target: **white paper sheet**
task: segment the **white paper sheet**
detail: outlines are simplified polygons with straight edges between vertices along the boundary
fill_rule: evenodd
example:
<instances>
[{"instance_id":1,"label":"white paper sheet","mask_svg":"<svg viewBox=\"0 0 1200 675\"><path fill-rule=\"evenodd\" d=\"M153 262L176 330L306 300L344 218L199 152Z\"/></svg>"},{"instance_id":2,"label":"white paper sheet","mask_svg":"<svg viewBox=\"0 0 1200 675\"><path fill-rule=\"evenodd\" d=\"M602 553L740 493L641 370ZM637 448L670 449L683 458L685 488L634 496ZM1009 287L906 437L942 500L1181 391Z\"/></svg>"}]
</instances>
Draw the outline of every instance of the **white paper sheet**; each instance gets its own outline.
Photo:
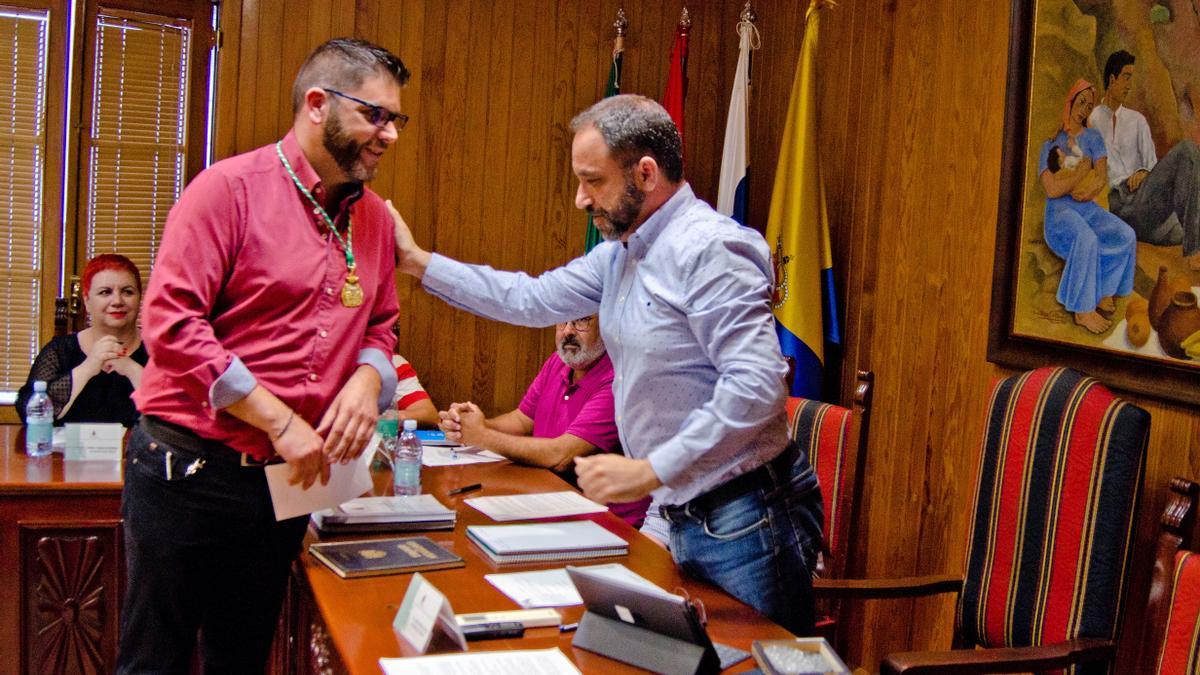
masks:
<instances>
[{"instance_id":1,"label":"white paper sheet","mask_svg":"<svg viewBox=\"0 0 1200 675\"><path fill-rule=\"evenodd\" d=\"M549 518L605 512L609 507L590 500L573 491L562 492L480 497L465 499L465 503L480 511L494 520L499 522Z\"/></svg>"},{"instance_id":2,"label":"white paper sheet","mask_svg":"<svg viewBox=\"0 0 1200 675\"><path fill-rule=\"evenodd\" d=\"M582 600L564 568L559 569L485 575L486 580L523 608L562 607L582 604ZM668 595L666 591L618 562L577 568L600 576Z\"/></svg>"},{"instance_id":3,"label":"white paper sheet","mask_svg":"<svg viewBox=\"0 0 1200 675\"><path fill-rule=\"evenodd\" d=\"M554 569L537 571L484 575L486 580L523 608L562 607L582 604L582 600L564 569Z\"/></svg>"},{"instance_id":4,"label":"white paper sheet","mask_svg":"<svg viewBox=\"0 0 1200 675\"><path fill-rule=\"evenodd\" d=\"M288 481L292 468L285 463L271 465L264 467L277 520L310 514L315 511L334 507L362 495L373 487L369 467L379 441L379 436L375 435L357 460L348 464L334 464L330 466L330 478L327 484L321 485L319 479L306 491L300 484L289 485Z\"/></svg>"},{"instance_id":5,"label":"white paper sheet","mask_svg":"<svg viewBox=\"0 0 1200 675\"><path fill-rule=\"evenodd\" d=\"M581 675L579 671L558 648L539 650L489 651L469 653L403 658L382 658L378 661L385 675Z\"/></svg>"},{"instance_id":6,"label":"white paper sheet","mask_svg":"<svg viewBox=\"0 0 1200 675\"><path fill-rule=\"evenodd\" d=\"M428 467L434 467L483 463L502 461L504 457L493 452L472 446L462 446L452 447L423 445L422 464Z\"/></svg>"}]
</instances>

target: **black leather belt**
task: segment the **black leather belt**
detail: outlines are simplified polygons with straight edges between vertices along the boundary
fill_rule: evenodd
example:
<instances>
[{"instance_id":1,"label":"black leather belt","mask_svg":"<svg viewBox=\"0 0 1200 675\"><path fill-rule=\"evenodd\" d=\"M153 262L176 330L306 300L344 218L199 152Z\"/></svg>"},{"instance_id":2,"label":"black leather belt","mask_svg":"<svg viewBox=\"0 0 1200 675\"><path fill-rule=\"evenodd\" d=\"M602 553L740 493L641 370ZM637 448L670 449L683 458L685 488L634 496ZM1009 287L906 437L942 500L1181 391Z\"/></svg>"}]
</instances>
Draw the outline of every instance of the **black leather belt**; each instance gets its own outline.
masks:
<instances>
[{"instance_id":1,"label":"black leather belt","mask_svg":"<svg viewBox=\"0 0 1200 675\"><path fill-rule=\"evenodd\" d=\"M683 504L673 505L660 505L660 515L669 522L677 522L686 517L698 517L755 489L763 488L770 490L787 483L791 474L791 469L799 457L799 447L793 442L789 442L781 453L765 464L733 478L711 490Z\"/></svg>"},{"instance_id":2,"label":"black leather belt","mask_svg":"<svg viewBox=\"0 0 1200 675\"><path fill-rule=\"evenodd\" d=\"M270 464L280 463L284 461L281 457L275 456L268 460L259 460L217 441L201 437L185 427L161 419L151 415L143 415L139 423L145 432L154 439L198 454L208 460L248 467L260 467Z\"/></svg>"}]
</instances>

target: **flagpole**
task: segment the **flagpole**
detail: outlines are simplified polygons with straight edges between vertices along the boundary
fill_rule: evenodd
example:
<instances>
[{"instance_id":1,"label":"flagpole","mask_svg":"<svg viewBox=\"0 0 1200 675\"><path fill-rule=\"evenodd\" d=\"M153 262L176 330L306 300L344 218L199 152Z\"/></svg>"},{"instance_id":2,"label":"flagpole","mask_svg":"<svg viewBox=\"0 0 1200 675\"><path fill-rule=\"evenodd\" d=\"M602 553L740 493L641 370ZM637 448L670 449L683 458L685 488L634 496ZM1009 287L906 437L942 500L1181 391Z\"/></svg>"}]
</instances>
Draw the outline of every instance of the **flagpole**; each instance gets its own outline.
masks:
<instances>
[{"instance_id":1,"label":"flagpole","mask_svg":"<svg viewBox=\"0 0 1200 675\"><path fill-rule=\"evenodd\" d=\"M749 121L750 67L752 51L760 47L760 38L754 22L756 17L748 0L743 9L736 29L739 39L739 52L731 90L722 151L718 188L717 210L742 225L748 225L748 205L750 174L749 139Z\"/></svg>"},{"instance_id":2,"label":"flagpole","mask_svg":"<svg viewBox=\"0 0 1200 675\"><path fill-rule=\"evenodd\" d=\"M617 9L617 17L612 25L616 34L612 54L612 62L615 64L624 52L624 40L628 27L629 23L622 7ZM615 83L618 93L620 89L619 71L618 78Z\"/></svg>"},{"instance_id":3,"label":"flagpole","mask_svg":"<svg viewBox=\"0 0 1200 675\"><path fill-rule=\"evenodd\" d=\"M687 62L688 38L692 23L688 9L684 5L677 25L671 51L667 83L662 102L664 107L677 126L684 149L683 153L686 161L686 137L684 119L684 107L687 91Z\"/></svg>"},{"instance_id":4,"label":"flagpole","mask_svg":"<svg viewBox=\"0 0 1200 675\"><path fill-rule=\"evenodd\" d=\"M604 94L605 98L619 94L620 90L621 76L624 45L624 38L629 27L629 23L622 7L618 9L616 18L612 25L615 31L615 36L611 56L610 71ZM589 213L585 233L585 253L589 252L603 240Z\"/></svg>"}]
</instances>

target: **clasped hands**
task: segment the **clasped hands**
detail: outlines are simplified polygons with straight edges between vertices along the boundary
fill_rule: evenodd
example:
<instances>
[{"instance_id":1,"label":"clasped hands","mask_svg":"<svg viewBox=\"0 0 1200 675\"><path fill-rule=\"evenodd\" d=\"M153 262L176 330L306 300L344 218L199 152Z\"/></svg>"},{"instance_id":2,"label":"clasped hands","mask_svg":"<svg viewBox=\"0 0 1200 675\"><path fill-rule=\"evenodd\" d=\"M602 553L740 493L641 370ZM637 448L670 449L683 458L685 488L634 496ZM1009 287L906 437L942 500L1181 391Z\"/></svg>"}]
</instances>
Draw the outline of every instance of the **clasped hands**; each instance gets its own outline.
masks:
<instances>
[{"instance_id":1,"label":"clasped hands","mask_svg":"<svg viewBox=\"0 0 1200 675\"><path fill-rule=\"evenodd\" d=\"M644 497L662 484L649 461L645 459L633 459L617 454L602 453L574 458L578 486L588 498L601 503L615 503L635 501ZM448 410L439 412L439 426L449 440L469 445L484 444L484 436L487 432L484 415L477 405L468 402L452 404Z\"/></svg>"},{"instance_id":2,"label":"clasped hands","mask_svg":"<svg viewBox=\"0 0 1200 675\"><path fill-rule=\"evenodd\" d=\"M116 372L126 377L130 377L135 367L140 369L139 365L129 357L129 352L117 337L110 335L105 335L96 340L84 362L92 377L102 372Z\"/></svg>"},{"instance_id":3,"label":"clasped hands","mask_svg":"<svg viewBox=\"0 0 1200 675\"><path fill-rule=\"evenodd\" d=\"M482 435L486 429L485 417L482 411L476 404L469 402L455 402L447 410L439 411L439 427L445 434L447 440L465 445L478 445L483 443Z\"/></svg>"}]
</instances>

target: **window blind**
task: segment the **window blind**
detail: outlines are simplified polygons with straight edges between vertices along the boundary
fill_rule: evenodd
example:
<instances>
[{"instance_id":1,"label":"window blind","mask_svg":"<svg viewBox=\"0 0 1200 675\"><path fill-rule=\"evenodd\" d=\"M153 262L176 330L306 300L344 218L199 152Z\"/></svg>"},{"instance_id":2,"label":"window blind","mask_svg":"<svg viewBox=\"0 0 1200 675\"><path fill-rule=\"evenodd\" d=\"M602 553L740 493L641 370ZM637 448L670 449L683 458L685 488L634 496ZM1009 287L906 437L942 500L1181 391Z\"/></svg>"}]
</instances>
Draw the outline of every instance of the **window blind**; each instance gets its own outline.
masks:
<instances>
[{"instance_id":1,"label":"window blind","mask_svg":"<svg viewBox=\"0 0 1200 675\"><path fill-rule=\"evenodd\" d=\"M189 53L192 28L189 20L157 17L100 9L95 22L94 77L90 83L90 132L84 136L87 177L85 247L87 259L99 253L116 252L127 256L137 264L147 280L158 249L166 216L181 192L186 172Z\"/></svg>"},{"instance_id":2,"label":"window blind","mask_svg":"<svg viewBox=\"0 0 1200 675\"><path fill-rule=\"evenodd\" d=\"M6 95L0 103L0 216L6 219L8 228L0 239L3 249L0 253L0 301L5 309L5 321L0 324L0 391L13 392L25 382L31 363L39 348L38 331L40 320L42 263L43 199L46 176L46 75L48 52L49 12L0 6L0 88L6 89Z\"/></svg>"}]
</instances>

